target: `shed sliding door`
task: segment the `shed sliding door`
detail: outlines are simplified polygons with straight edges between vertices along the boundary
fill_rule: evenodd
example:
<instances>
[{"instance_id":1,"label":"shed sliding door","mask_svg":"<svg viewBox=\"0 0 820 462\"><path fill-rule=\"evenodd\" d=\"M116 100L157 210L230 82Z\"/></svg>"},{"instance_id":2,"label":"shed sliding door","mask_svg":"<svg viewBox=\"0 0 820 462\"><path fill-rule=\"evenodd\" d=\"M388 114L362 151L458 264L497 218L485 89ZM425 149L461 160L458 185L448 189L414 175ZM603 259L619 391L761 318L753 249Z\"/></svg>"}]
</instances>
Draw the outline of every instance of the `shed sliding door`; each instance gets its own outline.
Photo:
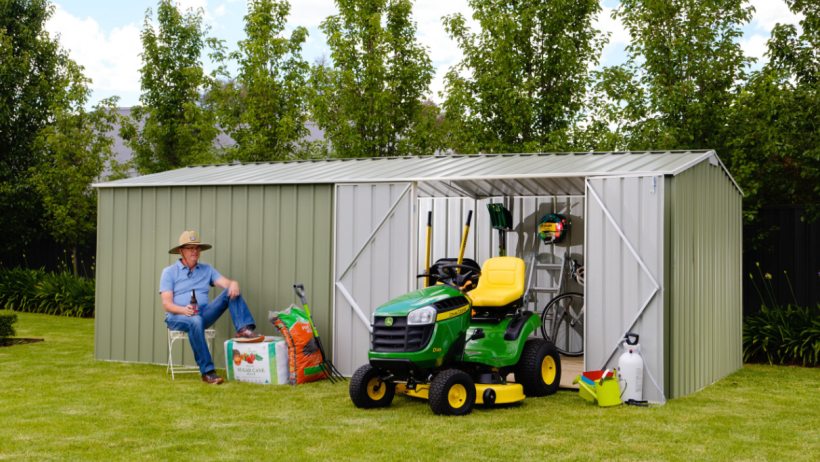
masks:
<instances>
[{"instance_id":1,"label":"shed sliding door","mask_svg":"<svg viewBox=\"0 0 820 462\"><path fill-rule=\"evenodd\" d=\"M640 176L636 177L597 177L587 179L586 262L586 327L585 366L587 370L617 367L618 358L622 352L619 346L626 331L639 334L644 363L643 398L655 402L665 402L664 383L664 343L663 280L664 182L662 176Z\"/></svg>"},{"instance_id":2,"label":"shed sliding door","mask_svg":"<svg viewBox=\"0 0 820 462\"><path fill-rule=\"evenodd\" d=\"M334 363L344 375L352 375L357 368L367 362L370 338L370 318L375 308L391 299L410 290L416 275L411 274L416 247L414 231L416 222L414 207L416 201L414 185L410 183L380 183L376 184L341 184L336 187L335 226L334 291Z\"/></svg>"}]
</instances>

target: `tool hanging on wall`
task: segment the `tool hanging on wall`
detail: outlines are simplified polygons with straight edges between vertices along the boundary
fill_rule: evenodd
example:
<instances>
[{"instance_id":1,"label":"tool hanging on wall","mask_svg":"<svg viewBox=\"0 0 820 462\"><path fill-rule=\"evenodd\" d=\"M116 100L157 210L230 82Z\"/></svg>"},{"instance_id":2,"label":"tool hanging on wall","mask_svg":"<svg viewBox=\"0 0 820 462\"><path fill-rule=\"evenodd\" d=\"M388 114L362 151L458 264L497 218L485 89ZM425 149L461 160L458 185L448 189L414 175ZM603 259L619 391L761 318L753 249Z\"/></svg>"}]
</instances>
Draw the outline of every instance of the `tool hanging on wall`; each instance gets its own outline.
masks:
<instances>
[{"instance_id":1,"label":"tool hanging on wall","mask_svg":"<svg viewBox=\"0 0 820 462\"><path fill-rule=\"evenodd\" d=\"M571 228L571 222L565 215L554 213L550 213L542 217L538 226L538 236L545 244L558 243L562 241Z\"/></svg>"},{"instance_id":2,"label":"tool hanging on wall","mask_svg":"<svg viewBox=\"0 0 820 462\"><path fill-rule=\"evenodd\" d=\"M512 229L511 225L512 221L511 213L502 203L489 203L487 206L490 216L492 228L498 230L499 238L499 256L506 256L506 233Z\"/></svg>"}]
</instances>

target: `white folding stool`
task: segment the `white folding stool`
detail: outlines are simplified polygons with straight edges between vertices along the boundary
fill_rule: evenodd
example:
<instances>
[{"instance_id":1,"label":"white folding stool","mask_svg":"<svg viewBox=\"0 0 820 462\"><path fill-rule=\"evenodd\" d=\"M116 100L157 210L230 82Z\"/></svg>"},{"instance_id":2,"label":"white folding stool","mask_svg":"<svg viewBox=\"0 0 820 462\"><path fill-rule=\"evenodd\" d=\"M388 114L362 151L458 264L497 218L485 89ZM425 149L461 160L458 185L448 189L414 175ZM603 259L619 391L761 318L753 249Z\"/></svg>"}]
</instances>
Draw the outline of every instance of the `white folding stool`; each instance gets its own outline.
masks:
<instances>
[{"instance_id":1,"label":"white folding stool","mask_svg":"<svg viewBox=\"0 0 820 462\"><path fill-rule=\"evenodd\" d=\"M166 370L166 374L170 371L173 381L175 374L192 373L199 373L199 367L193 366L175 365L173 358L173 345L177 340L187 341L188 337L186 332L182 331L168 329L168 364ZM206 329L205 332L206 344L212 354L213 354L215 334L215 329Z\"/></svg>"}]
</instances>

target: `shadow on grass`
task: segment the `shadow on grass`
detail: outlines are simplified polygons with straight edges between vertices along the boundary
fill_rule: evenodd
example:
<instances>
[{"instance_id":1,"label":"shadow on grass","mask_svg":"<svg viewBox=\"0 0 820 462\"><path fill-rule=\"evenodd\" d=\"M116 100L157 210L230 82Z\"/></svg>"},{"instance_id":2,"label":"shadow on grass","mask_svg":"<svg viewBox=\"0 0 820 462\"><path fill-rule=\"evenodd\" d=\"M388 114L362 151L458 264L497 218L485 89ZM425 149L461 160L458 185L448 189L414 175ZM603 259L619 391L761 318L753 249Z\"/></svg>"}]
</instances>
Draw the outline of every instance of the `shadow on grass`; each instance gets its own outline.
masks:
<instances>
[{"instance_id":1,"label":"shadow on grass","mask_svg":"<svg viewBox=\"0 0 820 462\"><path fill-rule=\"evenodd\" d=\"M43 342L45 340L42 338L4 338L0 340L0 347L19 345L39 342Z\"/></svg>"}]
</instances>

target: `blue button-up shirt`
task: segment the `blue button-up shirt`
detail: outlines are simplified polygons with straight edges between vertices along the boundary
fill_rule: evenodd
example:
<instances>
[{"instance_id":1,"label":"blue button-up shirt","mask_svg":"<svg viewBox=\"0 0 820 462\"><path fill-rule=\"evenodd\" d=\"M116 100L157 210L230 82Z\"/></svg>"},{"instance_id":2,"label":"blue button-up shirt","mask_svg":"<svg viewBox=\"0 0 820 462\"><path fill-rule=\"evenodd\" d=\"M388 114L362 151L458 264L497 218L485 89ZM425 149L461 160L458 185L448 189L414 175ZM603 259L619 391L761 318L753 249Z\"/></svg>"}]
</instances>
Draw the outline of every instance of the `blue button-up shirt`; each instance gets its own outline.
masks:
<instances>
[{"instance_id":1,"label":"blue button-up shirt","mask_svg":"<svg viewBox=\"0 0 820 462\"><path fill-rule=\"evenodd\" d=\"M194 290L198 304L203 305L209 302L209 294L210 287L213 287L215 281L221 278L221 274L210 265L203 263L199 263L191 270L179 260L175 263L165 268L161 273L159 293L169 291L173 292L173 303L180 306L185 306L189 304L192 290Z\"/></svg>"}]
</instances>

